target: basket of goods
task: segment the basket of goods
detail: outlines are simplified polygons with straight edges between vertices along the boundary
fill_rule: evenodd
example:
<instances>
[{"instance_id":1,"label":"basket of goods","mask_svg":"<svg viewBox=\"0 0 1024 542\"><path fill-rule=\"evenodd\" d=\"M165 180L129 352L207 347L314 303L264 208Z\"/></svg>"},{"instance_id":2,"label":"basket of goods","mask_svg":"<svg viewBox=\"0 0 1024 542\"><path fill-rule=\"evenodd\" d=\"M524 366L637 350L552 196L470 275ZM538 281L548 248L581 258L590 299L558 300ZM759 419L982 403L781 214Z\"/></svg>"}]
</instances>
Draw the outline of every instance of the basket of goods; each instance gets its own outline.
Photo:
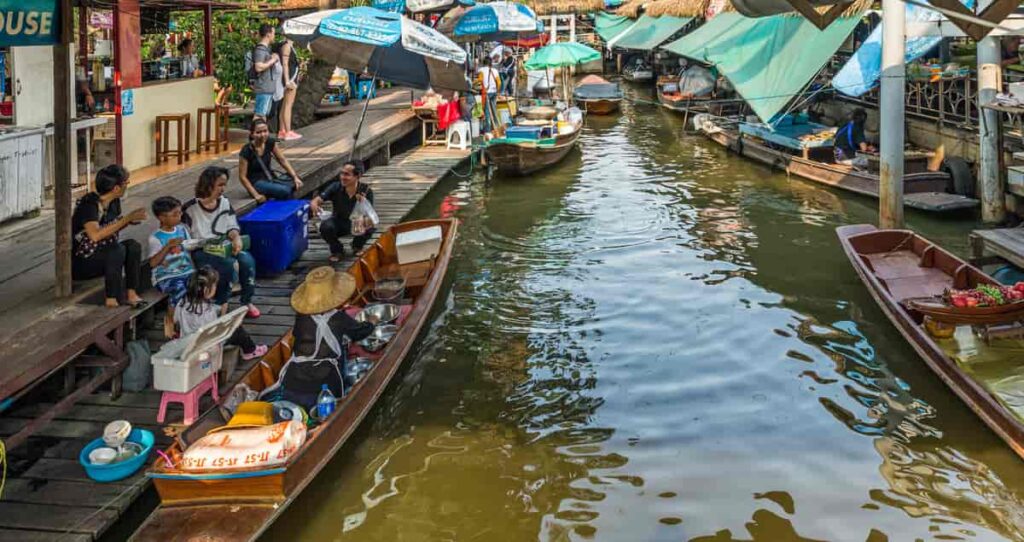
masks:
<instances>
[{"instance_id":1,"label":"basket of goods","mask_svg":"<svg viewBox=\"0 0 1024 542\"><path fill-rule=\"evenodd\" d=\"M910 309L918 312L937 322L955 324L988 325L1008 323L1024 320L1024 282L1019 282L1012 286L1003 286L995 284L983 284L970 289L947 289L942 296L927 298L908 299L904 304Z\"/></svg>"}]
</instances>

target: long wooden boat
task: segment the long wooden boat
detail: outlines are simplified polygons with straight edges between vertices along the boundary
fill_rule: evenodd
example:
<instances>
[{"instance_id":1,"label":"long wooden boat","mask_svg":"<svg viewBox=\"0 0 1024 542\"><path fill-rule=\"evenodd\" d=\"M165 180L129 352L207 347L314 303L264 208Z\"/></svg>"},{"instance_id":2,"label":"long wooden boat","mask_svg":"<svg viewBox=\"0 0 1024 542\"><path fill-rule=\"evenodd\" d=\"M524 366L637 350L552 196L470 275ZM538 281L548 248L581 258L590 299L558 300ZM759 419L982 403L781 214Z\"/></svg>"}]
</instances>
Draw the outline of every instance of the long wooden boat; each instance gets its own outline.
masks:
<instances>
[{"instance_id":1,"label":"long wooden boat","mask_svg":"<svg viewBox=\"0 0 1024 542\"><path fill-rule=\"evenodd\" d=\"M602 115L608 115L618 110L623 97L622 92L618 85L595 75L589 75L578 82L574 90L574 101L589 114Z\"/></svg>"},{"instance_id":2,"label":"long wooden boat","mask_svg":"<svg viewBox=\"0 0 1024 542\"><path fill-rule=\"evenodd\" d=\"M560 133L553 138L530 141L516 141L501 138L489 141L484 151L488 164L494 166L500 172L508 175L523 176L551 166L562 160L575 146L582 130L582 123L575 126L574 131L564 134Z\"/></svg>"},{"instance_id":3,"label":"long wooden boat","mask_svg":"<svg viewBox=\"0 0 1024 542\"><path fill-rule=\"evenodd\" d=\"M774 147L752 138L744 137L736 130L718 123L707 116L695 119L695 124L704 135L713 141L740 155L769 166L811 181L879 199L879 176L873 172L857 170L851 166L816 159L808 154L796 155ZM956 194L946 193L951 181L947 173L939 171L905 172L904 179L904 206L930 212L946 212L974 208L980 204L977 200Z\"/></svg>"},{"instance_id":4,"label":"long wooden boat","mask_svg":"<svg viewBox=\"0 0 1024 542\"><path fill-rule=\"evenodd\" d=\"M842 246L858 274L876 301L897 329L945 384L1020 456L1024 459L1024 423L993 393L959 366L928 331L922 314L909 308L904 301L925 296L940 295L947 288L963 289L983 284L997 284L994 279L959 258L911 231L878 229L871 225L853 225L836 228Z\"/></svg>"},{"instance_id":5,"label":"long wooden boat","mask_svg":"<svg viewBox=\"0 0 1024 542\"><path fill-rule=\"evenodd\" d=\"M357 282L356 306L364 302L376 278L400 273L406 280L405 297L411 299L411 305L398 331L366 375L353 386L327 422L310 430L305 443L285 464L272 468L223 471L186 471L166 466L163 459L156 460L148 471L162 502L133 536L133 540L172 541L200 540L237 541L255 540L288 507L345 443L381 395L410 351L417 337L426 324L432 307L440 292L452 252L457 226L455 218L407 222L393 226L348 269ZM440 225L442 232L442 244L436 259L398 266L395 243L397 233ZM211 429L226 423L218 409L211 409L182 435L186 444L193 442ZM287 336L278 343L263 361L277 372L290 357L291 337ZM254 390L264 389L264 380L258 363L242 380ZM181 443L177 442L166 452L172 458L181 452Z\"/></svg>"}]
</instances>

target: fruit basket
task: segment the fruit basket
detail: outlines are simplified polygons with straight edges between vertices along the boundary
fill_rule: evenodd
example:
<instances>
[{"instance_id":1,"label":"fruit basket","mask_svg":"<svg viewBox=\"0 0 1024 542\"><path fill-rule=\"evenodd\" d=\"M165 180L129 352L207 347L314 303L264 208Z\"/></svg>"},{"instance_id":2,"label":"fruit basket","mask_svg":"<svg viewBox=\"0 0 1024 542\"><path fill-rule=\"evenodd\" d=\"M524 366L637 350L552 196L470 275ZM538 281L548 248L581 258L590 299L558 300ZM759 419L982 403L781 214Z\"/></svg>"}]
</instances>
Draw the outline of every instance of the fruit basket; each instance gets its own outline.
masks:
<instances>
[{"instance_id":1,"label":"fruit basket","mask_svg":"<svg viewBox=\"0 0 1024 542\"><path fill-rule=\"evenodd\" d=\"M967 290L947 290L942 296L922 298L905 299L904 304L907 308L925 315L938 322L953 324L990 325L1024 321L1024 281L1011 286L983 285Z\"/></svg>"}]
</instances>

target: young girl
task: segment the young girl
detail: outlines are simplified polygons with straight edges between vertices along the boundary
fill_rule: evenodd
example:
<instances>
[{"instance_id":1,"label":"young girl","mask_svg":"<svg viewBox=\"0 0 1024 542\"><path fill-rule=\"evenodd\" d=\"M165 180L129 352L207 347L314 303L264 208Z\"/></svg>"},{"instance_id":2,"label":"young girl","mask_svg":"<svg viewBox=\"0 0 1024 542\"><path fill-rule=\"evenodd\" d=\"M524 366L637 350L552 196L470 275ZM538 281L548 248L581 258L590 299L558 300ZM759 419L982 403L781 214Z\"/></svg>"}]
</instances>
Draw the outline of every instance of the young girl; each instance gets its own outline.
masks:
<instances>
[{"instance_id":1,"label":"young girl","mask_svg":"<svg viewBox=\"0 0 1024 542\"><path fill-rule=\"evenodd\" d=\"M214 321L220 317L220 307L213 301L216 291L219 278L218 272L210 266L203 266L191 277L186 294L178 304L174 313L174 321L178 326L182 337L194 333L201 327ZM239 347L242 351L242 358L246 361L261 357L267 353L268 349L267 345L256 345L244 328L239 326L233 334L224 344Z\"/></svg>"}]
</instances>

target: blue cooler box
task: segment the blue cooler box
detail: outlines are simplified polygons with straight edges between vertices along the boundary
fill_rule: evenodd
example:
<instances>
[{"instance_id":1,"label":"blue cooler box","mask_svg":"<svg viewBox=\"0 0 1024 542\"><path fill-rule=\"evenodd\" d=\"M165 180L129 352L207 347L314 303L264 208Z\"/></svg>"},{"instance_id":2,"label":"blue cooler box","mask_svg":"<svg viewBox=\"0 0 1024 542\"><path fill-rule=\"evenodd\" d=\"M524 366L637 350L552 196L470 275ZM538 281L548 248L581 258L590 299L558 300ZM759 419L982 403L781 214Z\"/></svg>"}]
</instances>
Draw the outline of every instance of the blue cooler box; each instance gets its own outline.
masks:
<instances>
[{"instance_id":1,"label":"blue cooler box","mask_svg":"<svg viewBox=\"0 0 1024 542\"><path fill-rule=\"evenodd\" d=\"M250 252L255 259L257 275L263 276L281 273L297 260L308 247L309 202L305 200L290 200L286 201L267 201L251 212L239 218L242 233L250 236Z\"/></svg>"}]
</instances>

